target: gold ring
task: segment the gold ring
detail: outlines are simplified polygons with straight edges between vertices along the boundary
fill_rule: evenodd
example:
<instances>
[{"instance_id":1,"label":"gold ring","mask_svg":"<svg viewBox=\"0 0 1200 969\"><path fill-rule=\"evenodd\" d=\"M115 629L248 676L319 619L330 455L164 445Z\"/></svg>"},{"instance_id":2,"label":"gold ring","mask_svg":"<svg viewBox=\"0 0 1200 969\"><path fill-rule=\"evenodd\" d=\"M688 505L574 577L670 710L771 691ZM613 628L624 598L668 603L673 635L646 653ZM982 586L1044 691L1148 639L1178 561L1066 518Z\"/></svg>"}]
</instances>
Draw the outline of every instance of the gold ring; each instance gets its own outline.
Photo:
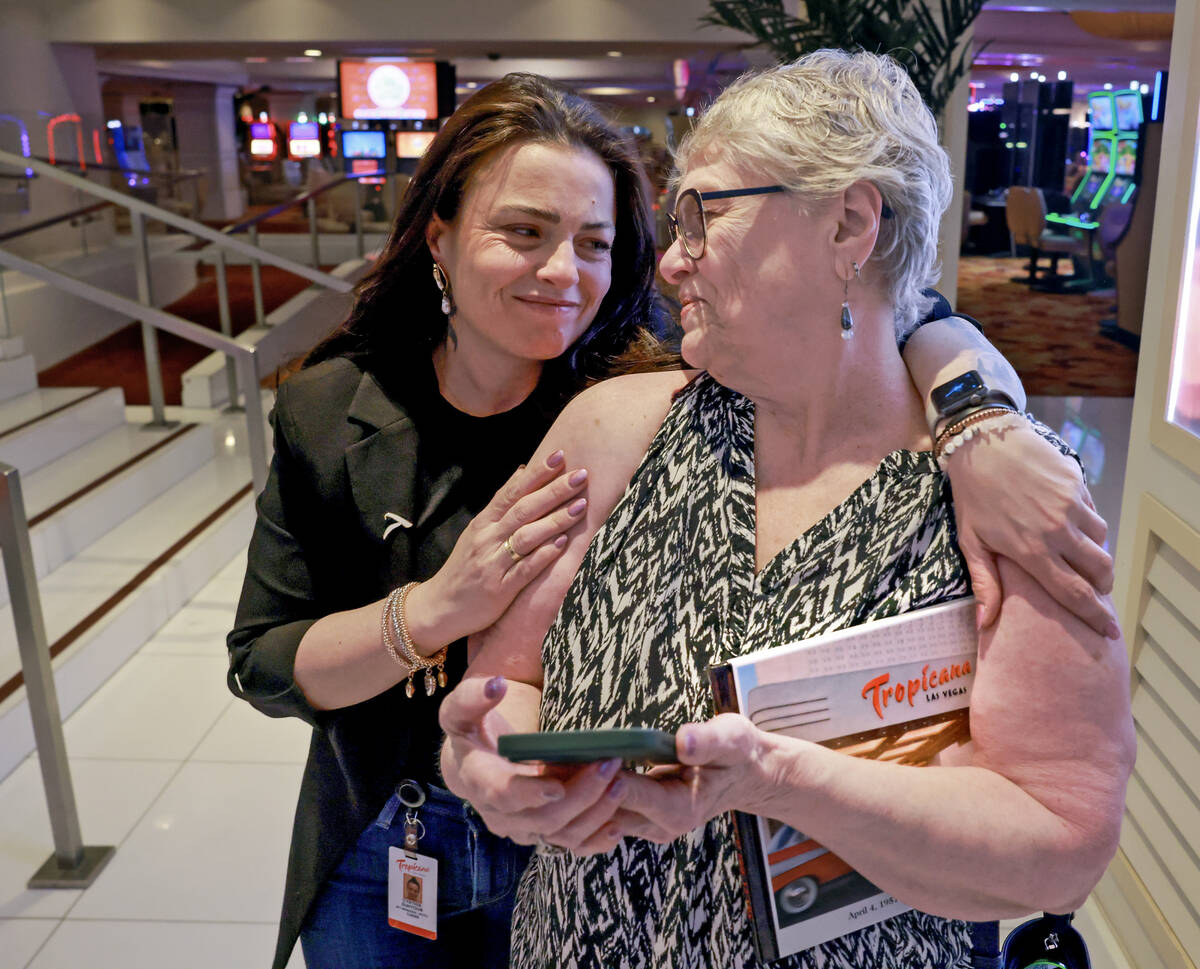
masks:
<instances>
[{"instance_id":1,"label":"gold ring","mask_svg":"<svg viewBox=\"0 0 1200 969\"><path fill-rule=\"evenodd\" d=\"M508 539L507 537L502 544L502 548L508 553L514 563L517 563L521 560L523 556L515 550L511 543L511 535Z\"/></svg>"}]
</instances>

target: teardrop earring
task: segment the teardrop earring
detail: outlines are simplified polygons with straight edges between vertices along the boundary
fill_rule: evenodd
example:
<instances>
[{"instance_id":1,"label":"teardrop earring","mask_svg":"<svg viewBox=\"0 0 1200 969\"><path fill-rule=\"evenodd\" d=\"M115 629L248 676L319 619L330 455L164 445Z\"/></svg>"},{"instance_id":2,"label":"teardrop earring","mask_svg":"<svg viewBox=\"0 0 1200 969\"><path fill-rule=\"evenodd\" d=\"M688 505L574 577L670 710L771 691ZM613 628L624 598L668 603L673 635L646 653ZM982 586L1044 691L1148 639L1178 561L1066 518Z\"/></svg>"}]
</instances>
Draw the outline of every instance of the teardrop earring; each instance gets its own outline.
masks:
<instances>
[{"instance_id":1,"label":"teardrop earring","mask_svg":"<svg viewBox=\"0 0 1200 969\"><path fill-rule=\"evenodd\" d=\"M848 304L848 296L849 276L844 281L844 296L841 311L841 337L845 340L851 340L854 335L853 329L854 323L851 311ZM860 268L856 261L852 263L855 280L860 277Z\"/></svg>"},{"instance_id":2,"label":"teardrop earring","mask_svg":"<svg viewBox=\"0 0 1200 969\"><path fill-rule=\"evenodd\" d=\"M452 306L449 283L443 271L438 263L434 262L432 271L435 284L442 295L440 306L441 312L449 318L452 314Z\"/></svg>"}]
</instances>

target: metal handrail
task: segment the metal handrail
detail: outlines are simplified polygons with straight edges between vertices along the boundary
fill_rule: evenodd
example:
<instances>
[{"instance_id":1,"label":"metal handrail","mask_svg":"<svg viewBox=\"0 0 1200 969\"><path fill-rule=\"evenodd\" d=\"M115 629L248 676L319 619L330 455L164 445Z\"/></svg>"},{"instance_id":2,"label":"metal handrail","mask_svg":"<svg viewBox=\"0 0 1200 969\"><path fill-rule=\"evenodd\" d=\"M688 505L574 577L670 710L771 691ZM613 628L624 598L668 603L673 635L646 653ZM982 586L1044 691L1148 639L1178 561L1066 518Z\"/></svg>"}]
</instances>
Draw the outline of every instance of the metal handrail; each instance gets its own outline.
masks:
<instances>
[{"instance_id":1,"label":"metal handrail","mask_svg":"<svg viewBox=\"0 0 1200 969\"><path fill-rule=\"evenodd\" d=\"M12 230L0 234L0 243L37 231L48 228L66 221L114 206L114 202L104 201L86 206Z\"/></svg>"},{"instance_id":2,"label":"metal handrail","mask_svg":"<svg viewBox=\"0 0 1200 969\"><path fill-rule=\"evenodd\" d=\"M50 660L18 470L0 462L0 553L4 564L28 704L43 781L55 851L28 882L30 888L86 888L114 854L113 846L84 846L65 746L60 709Z\"/></svg>"},{"instance_id":3,"label":"metal handrail","mask_svg":"<svg viewBox=\"0 0 1200 969\"><path fill-rule=\"evenodd\" d=\"M180 181L195 179L203 176L207 173L202 169L184 169L177 171L162 169L137 169L124 166L88 162L84 163L74 159L67 159L51 161L47 156L27 156L58 168L76 169L80 171L94 170L98 171L117 172L124 174L135 174L146 177Z\"/></svg>"},{"instance_id":4,"label":"metal handrail","mask_svg":"<svg viewBox=\"0 0 1200 969\"><path fill-rule=\"evenodd\" d=\"M320 271L316 225L315 202L308 200L313 246L313 269L258 247L257 230L253 229L250 244L191 219L64 171L38 158L29 158L0 150L0 164L24 170L29 169L52 180L129 209L134 242L139 301L146 308L152 303L148 247L144 220L149 217L212 243L217 247L216 271L221 332L232 342L232 324L224 250L235 251L249 260L252 269L256 323L265 326L265 311L262 295L260 263L265 262L338 293L349 293L353 287L351 283L337 276ZM153 425L165 426L165 404L155 331L143 314L133 314L143 321L142 331ZM227 354L226 371L231 406L236 407L238 382L237 357ZM360 221L360 225L359 256L363 253Z\"/></svg>"},{"instance_id":5,"label":"metal handrail","mask_svg":"<svg viewBox=\"0 0 1200 969\"><path fill-rule=\"evenodd\" d=\"M363 178L387 176L385 169L372 172L360 173L348 173L333 181L309 190L266 211L224 227L221 232L232 235L241 232L291 208L315 198L328 191L351 181L357 181Z\"/></svg>"},{"instance_id":6,"label":"metal handrail","mask_svg":"<svg viewBox=\"0 0 1200 969\"><path fill-rule=\"evenodd\" d=\"M238 387L243 394L253 483L257 492L265 487L268 469L266 436L259 387L255 348L238 343L229 337L161 310L110 292L0 248L0 264L39 279L73 295L142 321L144 325L164 330L182 338L225 354L235 362Z\"/></svg>"},{"instance_id":7,"label":"metal handrail","mask_svg":"<svg viewBox=\"0 0 1200 969\"><path fill-rule=\"evenodd\" d=\"M348 292L353 286L341 278L310 268L286 258L255 247L196 221L61 170L37 159L29 158L0 150L0 164L28 168L80 191L112 202L144 217L148 217L210 242L221 248L277 267L337 292Z\"/></svg>"}]
</instances>

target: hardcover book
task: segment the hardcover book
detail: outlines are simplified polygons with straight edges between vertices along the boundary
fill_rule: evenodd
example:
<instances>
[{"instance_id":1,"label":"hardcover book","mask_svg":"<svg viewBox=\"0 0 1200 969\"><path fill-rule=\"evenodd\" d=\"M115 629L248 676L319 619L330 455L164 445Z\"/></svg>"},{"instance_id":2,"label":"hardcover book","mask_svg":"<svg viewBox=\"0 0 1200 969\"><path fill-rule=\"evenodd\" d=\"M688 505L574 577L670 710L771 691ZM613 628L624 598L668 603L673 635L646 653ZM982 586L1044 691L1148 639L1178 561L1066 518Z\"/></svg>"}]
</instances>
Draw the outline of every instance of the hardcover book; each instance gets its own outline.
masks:
<instances>
[{"instance_id":1,"label":"hardcover book","mask_svg":"<svg viewBox=\"0 0 1200 969\"><path fill-rule=\"evenodd\" d=\"M709 668L717 713L740 712L762 730L815 742L849 755L918 766L929 764L942 749L969 740L968 704L978 655L973 596L741 656ZM815 840L777 820L733 812L746 899L760 959L769 961L812 947L907 911L909 907L882 891Z\"/></svg>"}]
</instances>

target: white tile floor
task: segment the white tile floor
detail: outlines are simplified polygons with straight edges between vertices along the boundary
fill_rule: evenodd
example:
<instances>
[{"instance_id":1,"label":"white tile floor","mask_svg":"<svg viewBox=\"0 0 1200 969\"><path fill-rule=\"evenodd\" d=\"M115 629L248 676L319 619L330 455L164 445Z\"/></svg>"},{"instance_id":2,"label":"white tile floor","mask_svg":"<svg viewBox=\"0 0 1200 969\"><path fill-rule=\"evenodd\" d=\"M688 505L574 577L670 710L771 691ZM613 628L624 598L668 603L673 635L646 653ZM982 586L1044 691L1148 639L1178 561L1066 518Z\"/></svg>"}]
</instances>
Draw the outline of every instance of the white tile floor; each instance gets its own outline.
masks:
<instances>
[{"instance_id":1,"label":"white tile floor","mask_svg":"<svg viewBox=\"0 0 1200 969\"><path fill-rule=\"evenodd\" d=\"M230 626L244 568L244 554L237 557L66 722L65 732L85 843L116 845L117 853L93 885L85 891L29 891L24 883L53 851L37 762L30 758L0 783L0 969L260 969L269 964L273 948L292 818L309 732L300 721L264 718L224 689L224 635ZM1058 431L1068 420L1098 430L1107 450L1096 488L1100 511L1116 523L1128 436L1130 402L1043 398L1030 405ZM290 966L304 965L298 951Z\"/></svg>"},{"instance_id":2,"label":"white tile floor","mask_svg":"<svg viewBox=\"0 0 1200 969\"><path fill-rule=\"evenodd\" d=\"M24 883L53 851L39 768L31 757L0 784L0 969L242 969L261 969L271 962L292 820L309 731L298 721L271 720L234 698L224 686L224 636L231 625L246 558L241 553L66 722L64 730L85 843L117 845L117 852L93 885L85 891L28 891ZM304 966L298 951L290 965Z\"/></svg>"}]
</instances>

